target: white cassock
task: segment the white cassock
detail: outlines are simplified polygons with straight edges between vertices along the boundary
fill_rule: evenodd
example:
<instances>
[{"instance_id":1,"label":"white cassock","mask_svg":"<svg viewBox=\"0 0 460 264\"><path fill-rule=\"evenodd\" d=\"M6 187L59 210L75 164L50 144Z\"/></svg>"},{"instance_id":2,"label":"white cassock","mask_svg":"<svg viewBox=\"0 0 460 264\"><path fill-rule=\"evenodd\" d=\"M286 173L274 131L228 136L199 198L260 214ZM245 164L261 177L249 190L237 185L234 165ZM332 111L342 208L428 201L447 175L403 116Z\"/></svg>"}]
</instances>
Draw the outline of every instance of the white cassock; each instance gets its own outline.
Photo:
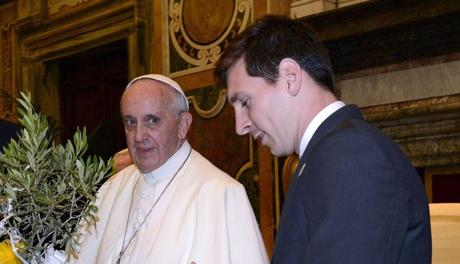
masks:
<instances>
[{"instance_id":1,"label":"white cassock","mask_svg":"<svg viewBox=\"0 0 460 264\"><path fill-rule=\"evenodd\" d=\"M201 264L247 264L269 263L268 259L258 226L244 188L241 184L213 165L186 143L161 167L148 174L142 174L135 165L131 165L110 178L99 190L96 204L98 208L97 225L83 227L79 257L78 261L72 258L71 263L97 264L116 263L121 251L123 254L120 263L188 264L192 263Z\"/></svg>"}]
</instances>

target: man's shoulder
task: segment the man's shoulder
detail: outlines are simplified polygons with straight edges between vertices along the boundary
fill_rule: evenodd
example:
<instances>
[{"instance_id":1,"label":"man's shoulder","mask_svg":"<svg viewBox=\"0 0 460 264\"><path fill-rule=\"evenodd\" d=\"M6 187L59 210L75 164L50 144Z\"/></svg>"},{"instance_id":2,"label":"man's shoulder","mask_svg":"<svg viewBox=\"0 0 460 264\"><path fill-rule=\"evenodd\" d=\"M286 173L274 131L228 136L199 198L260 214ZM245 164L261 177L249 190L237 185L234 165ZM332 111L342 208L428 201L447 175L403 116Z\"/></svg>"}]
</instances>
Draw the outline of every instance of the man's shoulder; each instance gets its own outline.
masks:
<instances>
[{"instance_id":1,"label":"man's shoulder","mask_svg":"<svg viewBox=\"0 0 460 264\"><path fill-rule=\"evenodd\" d=\"M222 170L216 166L210 161L203 156L197 151L193 150L192 152L191 161L189 169L190 173L194 174L194 178L204 182L227 186L232 185L242 185L238 181Z\"/></svg>"},{"instance_id":2,"label":"man's shoulder","mask_svg":"<svg viewBox=\"0 0 460 264\"><path fill-rule=\"evenodd\" d=\"M115 186L124 185L134 177L136 177L136 174L140 173L137 167L133 164L132 164L115 173L108 178L101 187L100 189L106 189L111 188L111 189Z\"/></svg>"}]
</instances>

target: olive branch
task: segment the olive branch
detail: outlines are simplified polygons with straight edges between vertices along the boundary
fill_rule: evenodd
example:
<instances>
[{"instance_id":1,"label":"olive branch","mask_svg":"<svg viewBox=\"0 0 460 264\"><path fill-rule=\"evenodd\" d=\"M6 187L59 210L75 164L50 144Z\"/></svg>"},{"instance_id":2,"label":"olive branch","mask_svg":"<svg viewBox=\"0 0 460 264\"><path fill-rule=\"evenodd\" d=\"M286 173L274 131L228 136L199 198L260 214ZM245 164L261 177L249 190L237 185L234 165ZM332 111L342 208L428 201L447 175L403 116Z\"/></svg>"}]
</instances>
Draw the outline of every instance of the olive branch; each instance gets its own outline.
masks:
<instances>
[{"instance_id":1,"label":"olive branch","mask_svg":"<svg viewBox=\"0 0 460 264\"><path fill-rule=\"evenodd\" d=\"M97 189L105 178L110 174L112 160L105 162L101 158L94 156L85 157L84 155L88 147L87 142L86 129L76 131L72 140L68 140L65 145L55 144L48 120L43 114L36 112L31 102L30 95L21 94L18 103L19 121L22 126L17 140L12 139L0 154L0 238L10 239L17 256L23 261L41 262L47 249L51 247L60 250L66 250L68 255L74 255L78 248L79 224L87 223L92 224L96 221L95 214L97 210L95 203ZM21 249L17 249L15 245L24 244Z\"/></svg>"}]
</instances>

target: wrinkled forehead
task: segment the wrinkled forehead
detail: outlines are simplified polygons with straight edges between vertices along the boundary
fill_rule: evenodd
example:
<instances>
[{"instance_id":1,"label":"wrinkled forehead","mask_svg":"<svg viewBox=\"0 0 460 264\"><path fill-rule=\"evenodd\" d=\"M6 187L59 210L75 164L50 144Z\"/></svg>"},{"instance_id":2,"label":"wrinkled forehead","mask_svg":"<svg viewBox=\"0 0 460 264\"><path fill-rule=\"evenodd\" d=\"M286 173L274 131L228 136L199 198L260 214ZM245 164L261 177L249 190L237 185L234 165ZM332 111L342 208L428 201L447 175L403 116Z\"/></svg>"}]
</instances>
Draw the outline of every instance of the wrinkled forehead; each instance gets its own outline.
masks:
<instances>
[{"instance_id":1,"label":"wrinkled forehead","mask_svg":"<svg viewBox=\"0 0 460 264\"><path fill-rule=\"evenodd\" d=\"M151 80L159 82L157 83L165 84L168 88L172 90L173 94L176 96L179 101L183 101L184 103L183 107L188 111L188 103L185 103L188 101L186 96L179 84L170 78L164 75L158 74L147 74L145 75L139 76L130 81L126 87L126 89L128 89L135 83L141 80Z\"/></svg>"},{"instance_id":2,"label":"wrinkled forehead","mask_svg":"<svg viewBox=\"0 0 460 264\"><path fill-rule=\"evenodd\" d=\"M126 89L121 99L121 108L122 112L129 109L134 110L141 108L145 108L149 107L156 111L160 108L169 108L168 106L174 105L175 95L172 89L167 85L163 83L152 80L147 79L143 79L137 81L130 86L129 89Z\"/></svg>"},{"instance_id":3,"label":"wrinkled forehead","mask_svg":"<svg viewBox=\"0 0 460 264\"><path fill-rule=\"evenodd\" d=\"M139 79L134 82L130 83L129 87L123 92L123 97L132 97L141 98L145 96L148 97L158 97L158 96L162 97L166 96L173 97L174 93L173 88L166 84L159 81L154 80L150 79Z\"/></svg>"}]
</instances>

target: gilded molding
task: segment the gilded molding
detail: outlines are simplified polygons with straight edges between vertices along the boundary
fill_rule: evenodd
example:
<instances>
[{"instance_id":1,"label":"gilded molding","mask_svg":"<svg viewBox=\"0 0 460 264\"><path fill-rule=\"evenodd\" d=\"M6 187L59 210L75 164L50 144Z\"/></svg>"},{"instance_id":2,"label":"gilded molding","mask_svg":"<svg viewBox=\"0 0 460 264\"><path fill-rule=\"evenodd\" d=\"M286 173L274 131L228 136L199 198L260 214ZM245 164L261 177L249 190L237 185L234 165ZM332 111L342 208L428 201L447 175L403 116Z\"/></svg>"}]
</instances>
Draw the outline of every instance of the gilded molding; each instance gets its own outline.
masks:
<instances>
[{"instance_id":1,"label":"gilded molding","mask_svg":"<svg viewBox=\"0 0 460 264\"><path fill-rule=\"evenodd\" d=\"M19 20L14 24L18 44L16 48L15 59L16 64L14 68L16 72L17 84L23 90L27 89L31 91L32 98L48 85L52 85L46 88L58 91L58 83L49 83L48 79L56 79L58 73L54 72L49 75L45 74L48 63L53 64L66 57L78 54L83 51L123 39L127 41L128 62L129 76L135 76L144 73L146 66L137 54L144 52L148 37L148 30L145 30L145 15L141 15L143 9L137 5L139 1L125 1L91 0L91 2L83 3L84 7L80 8L73 8L52 16L38 16L33 18L29 17ZM58 105L51 107L56 115L52 117L60 121Z\"/></svg>"},{"instance_id":2,"label":"gilded molding","mask_svg":"<svg viewBox=\"0 0 460 264\"><path fill-rule=\"evenodd\" d=\"M366 107L362 109L365 118L379 128L396 142L410 159L414 166L419 167L426 167L452 165L460 164L460 94L399 103L390 104L371 107Z\"/></svg>"},{"instance_id":3,"label":"gilded molding","mask_svg":"<svg viewBox=\"0 0 460 264\"><path fill-rule=\"evenodd\" d=\"M222 89L219 93L218 99L215 105L211 108L207 110L201 108L198 103L195 96L189 96L187 97L190 103L194 108L194 109L200 117L207 118L207 119L212 118L216 116L221 112L224 107L226 100L226 89Z\"/></svg>"},{"instance_id":4,"label":"gilded molding","mask_svg":"<svg viewBox=\"0 0 460 264\"><path fill-rule=\"evenodd\" d=\"M384 121L397 120L402 118L426 115L434 113L439 113L456 112L460 107L460 94L455 94L453 95L445 96L398 103L394 103L376 106L366 107L362 108L363 113L368 121L373 122L380 122Z\"/></svg>"},{"instance_id":5,"label":"gilded molding","mask_svg":"<svg viewBox=\"0 0 460 264\"><path fill-rule=\"evenodd\" d=\"M240 180L239 179L245 171L253 167L254 165L254 154L253 143L253 139L250 134L249 136L248 134L249 141L248 146L249 144L249 161L248 161L244 164L240 168L237 173L235 177L236 180Z\"/></svg>"},{"instance_id":6,"label":"gilded molding","mask_svg":"<svg viewBox=\"0 0 460 264\"><path fill-rule=\"evenodd\" d=\"M12 27L8 25L1 28L0 31L0 68L1 72L0 103L1 108L0 111L0 117L3 119L8 119L13 116L17 113L15 99L17 96L13 79L15 73L13 57L14 57L14 39L15 35Z\"/></svg>"},{"instance_id":7,"label":"gilded molding","mask_svg":"<svg viewBox=\"0 0 460 264\"><path fill-rule=\"evenodd\" d=\"M460 223L460 216L456 215L430 215L430 220L433 222L438 222L455 223Z\"/></svg>"},{"instance_id":8,"label":"gilded molding","mask_svg":"<svg viewBox=\"0 0 460 264\"><path fill-rule=\"evenodd\" d=\"M34 24L26 21L22 24L18 24L18 30L21 34L21 56L36 59L45 58L49 60L77 53L91 46L95 46L107 43L127 36L136 29L135 7L133 3L128 2L115 5L111 8L101 9L97 7L88 8L84 11L78 13L78 17L52 19L39 23Z\"/></svg>"},{"instance_id":9,"label":"gilded molding","mask_svg":"<svg viewBox=\"0 0 460 264\"><path fill-rule=\"evenodd\" d=\"M184 0L170 0L168 9L169 23L168 27L170 41L173 47L178 54L180 58L184 60L189 66L182 70L174 72L170 70L170 73L175 73L176 77L181 71L181 74L189 74L190 69L197 68L209 69L209 65L214 64L219 58L224 49L227 44L228 39L242 31L249 23L252 6L251 1L247 0L236 0L231 19L223 34L220 35L216 40L209 43L198 43L191 38L185 28L182 13L184 2Z\"/></svg>"},{"instance_id":10,"label":"gilded molding","mask_svg":"<svg viewBox=\"0 0 460 264\"><path fill-rule=\"evenodd\" d=\"M58 13L62 8L67 7L75 7L85 2L88 2L92 0L51 0L53 1L48 0L48 9L50 14Z\"/></svg>"}]
</instances>

